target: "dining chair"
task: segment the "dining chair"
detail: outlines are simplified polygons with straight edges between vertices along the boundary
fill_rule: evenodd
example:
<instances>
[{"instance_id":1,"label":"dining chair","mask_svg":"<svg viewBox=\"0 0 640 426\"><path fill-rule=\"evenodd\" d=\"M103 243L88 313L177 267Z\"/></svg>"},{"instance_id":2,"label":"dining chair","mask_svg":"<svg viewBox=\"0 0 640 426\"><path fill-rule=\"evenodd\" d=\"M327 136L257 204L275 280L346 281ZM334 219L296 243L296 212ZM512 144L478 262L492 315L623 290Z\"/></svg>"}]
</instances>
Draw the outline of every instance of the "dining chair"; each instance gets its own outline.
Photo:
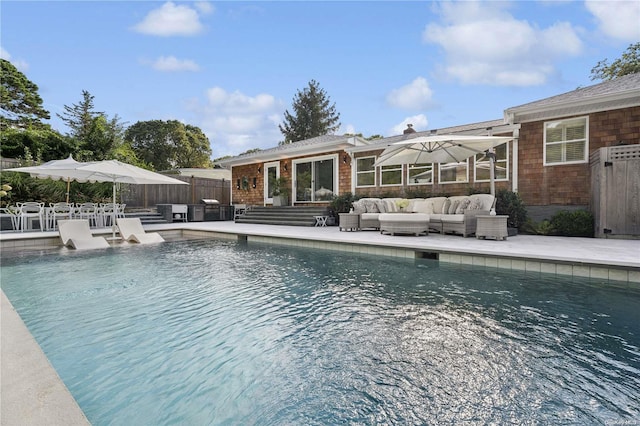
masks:
<instances>
[{"instance_id":1,"label":"dining chair","mask_svg":"<svg viewBox=\"0 0 640 426\"><path fill-rule=\"evenodd\" d=\"M18 207L16 206L7 206L6 208L2 208L1 210L2 212L10 217L10 219L13 231L18 231L20 228L20 211Z\"/></svg>"},{"instance_id":2,"label":"dining chair","mask_svg":"<svg viewBox=\"0 0 640 426\"><path fill-rule=\"evenodd\" d=\"M53 230L57 229L57 223L58 219L72 219L73 215L73 205L69 203L63 202L56 203L50 203L50 206L47 210L47 230Z\"/></svg>"},{"instance_id":3,"label":"dining chair","mask_svg":"<svg viewBox=\"0 0 640 426\"><path fill-rule=\"evenodd\" d=\"M91 225L92 223L94 227L97 227L99 223L98 214L98 205L94 203L81 203L76 209L76 216L80 219L87 219Z\"/></svg>"},{"instance_id":4,"label":"dining chair","mask_svg":"<svg viewBox=\"0 0 640 426\"><path fill-rule=\"evenodd\" d=\"M20 231L22 232L27 229L33 229L32 222L34 219L38 219L41 232L44 231L45 225L44 214L45 212L44 207L44 203L36 202L25 202L20 204Z\"/></svg>"}]
</instances>

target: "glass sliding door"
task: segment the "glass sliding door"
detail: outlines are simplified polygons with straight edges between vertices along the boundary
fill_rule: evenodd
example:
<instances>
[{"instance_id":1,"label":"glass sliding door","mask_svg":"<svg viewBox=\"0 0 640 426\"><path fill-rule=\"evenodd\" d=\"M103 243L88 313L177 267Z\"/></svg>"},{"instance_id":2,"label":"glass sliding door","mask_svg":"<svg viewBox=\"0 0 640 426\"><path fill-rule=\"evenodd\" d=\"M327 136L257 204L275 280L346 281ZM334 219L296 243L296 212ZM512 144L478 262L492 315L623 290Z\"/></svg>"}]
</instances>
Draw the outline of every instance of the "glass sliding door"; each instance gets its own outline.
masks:
<instances>
[{"instance_id":1,"label":"glass sliding door","mask_svg":"<svg viewBox=\"0 0 640 426\"><path fill-rule=\"evenodd\" d=\"M330 201L337 192L338 185L337 178L337 155L299 160L294 162L295 184L295 193L297 202L313 202Z\"/></svg>"}]
</instances>

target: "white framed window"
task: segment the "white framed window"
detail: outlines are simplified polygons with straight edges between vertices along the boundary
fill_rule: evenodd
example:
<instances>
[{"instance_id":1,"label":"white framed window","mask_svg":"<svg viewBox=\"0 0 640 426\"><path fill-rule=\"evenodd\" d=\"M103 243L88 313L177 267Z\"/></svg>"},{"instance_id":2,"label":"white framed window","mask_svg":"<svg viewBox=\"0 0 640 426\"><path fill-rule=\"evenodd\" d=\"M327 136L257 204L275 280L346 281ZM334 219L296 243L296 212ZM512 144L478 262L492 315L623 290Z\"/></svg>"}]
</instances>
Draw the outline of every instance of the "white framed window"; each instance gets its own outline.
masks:
<instances>
[{"instance_id":1,"label":"white framed window","mask_svg":"<svg viewBox=\"0 0 640 426\"><path fill-rule=\"evenodd\" d=\"M361 157L356 159L356 187L365 187L376 186L375 161L376 161L375 157Z\"/></svg>"},{"instance_id":2,"label":"white framed window","mask_svg":"<svg viewBox=\"0 0 640 426\"><path fill-rule=\"evenodd\" d=\"M404 167L400 164L398 165L393 165L381 166L381 186L393 186L402 185L403 181L402 171Z\"/></svg>"},{"instance_id":3,"label":"white framed window","mask_svg":"<svg viewBox=\"0 0 640 426\"><path fill-rule=\"evenodd\" d=\"M544 166L551 165L583 163L588 162L588 117L574 118L549 122L544 122Z\"/></svg>"},{"instance_id":4,"label":"white framed window","mask_svg":"<svg viewBox=\"0 0 640 426\"><path fill-rule=\"evenodd\" d=\"M462 162L440 163L438 168L439 170L439 183L443 184L450 183L461 183L468 182L469 178L468 173L468 159Z\"/></svg>"},{"instance_id":5,"label":"white framed window","mask_svg":"<svg viewBox=\"0 0 640 426\"><path fill-rule=\"evenodd\" d=\"M433 172L434 170L433 163L426 164L409 164L407 171L407 179L408 185L416 185L433 184Z\"/></svg>"},{"instance_id":6,"label":"white framed window","mask_svg":"<svg viewBox=\"0 0 640 426\"><path fill-rule=\"evenodd\" d=\"M506 143L494 148L495 158L495 181L504 181L508 180L509 172L508 168L509 160L508 162L509 144ZM490 160L483 153L475 155L474 168L474 182L490 182Z\"/></svg>"}]
</instances>

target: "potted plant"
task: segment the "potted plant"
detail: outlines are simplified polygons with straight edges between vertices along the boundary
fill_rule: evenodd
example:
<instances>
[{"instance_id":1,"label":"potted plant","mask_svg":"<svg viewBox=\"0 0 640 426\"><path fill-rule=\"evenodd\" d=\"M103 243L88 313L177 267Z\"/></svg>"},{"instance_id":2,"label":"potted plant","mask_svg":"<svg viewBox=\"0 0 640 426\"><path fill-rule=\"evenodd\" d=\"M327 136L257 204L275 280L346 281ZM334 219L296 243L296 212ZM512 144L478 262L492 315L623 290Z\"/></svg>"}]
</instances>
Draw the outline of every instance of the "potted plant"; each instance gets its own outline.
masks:
<instances>
[{"instance_id":1,"label":"potted plant","mask_svg":"<svg viewBox=\"0 0 640 426\"><path fill-rule=\"evenodd\" d=\"M273 193L272 194L273 202L273 206L285 206L289 205L289 196L290 190L288 186L288 182L286 178L281 176L282 177L275 178L272 182Z\"/></svg>"}]
</instances>

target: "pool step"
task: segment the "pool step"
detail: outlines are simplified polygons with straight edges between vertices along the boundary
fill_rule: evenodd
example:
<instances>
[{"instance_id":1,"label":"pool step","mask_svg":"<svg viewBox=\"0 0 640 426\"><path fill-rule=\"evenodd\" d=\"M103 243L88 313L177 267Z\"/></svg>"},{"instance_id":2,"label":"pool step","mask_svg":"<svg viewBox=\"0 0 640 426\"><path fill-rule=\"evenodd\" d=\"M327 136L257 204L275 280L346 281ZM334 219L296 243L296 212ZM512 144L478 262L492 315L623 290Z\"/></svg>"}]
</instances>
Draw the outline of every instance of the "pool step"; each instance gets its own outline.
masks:
<instances>
[{"instance_id":1,"label":"pool step","mask_svg":"<svg viewBox=\"0 0 640 426\"><path fill-rule=\"evenodd\" d=\"M329 211L327 207L301 206L285 206L281 207L263 206L255 206L246 211L244 215L236 219L236 223L257 224L282 225L293 226L314 226L316 222L315 216L329 216Z\"/></svg>"}]
</instances>

